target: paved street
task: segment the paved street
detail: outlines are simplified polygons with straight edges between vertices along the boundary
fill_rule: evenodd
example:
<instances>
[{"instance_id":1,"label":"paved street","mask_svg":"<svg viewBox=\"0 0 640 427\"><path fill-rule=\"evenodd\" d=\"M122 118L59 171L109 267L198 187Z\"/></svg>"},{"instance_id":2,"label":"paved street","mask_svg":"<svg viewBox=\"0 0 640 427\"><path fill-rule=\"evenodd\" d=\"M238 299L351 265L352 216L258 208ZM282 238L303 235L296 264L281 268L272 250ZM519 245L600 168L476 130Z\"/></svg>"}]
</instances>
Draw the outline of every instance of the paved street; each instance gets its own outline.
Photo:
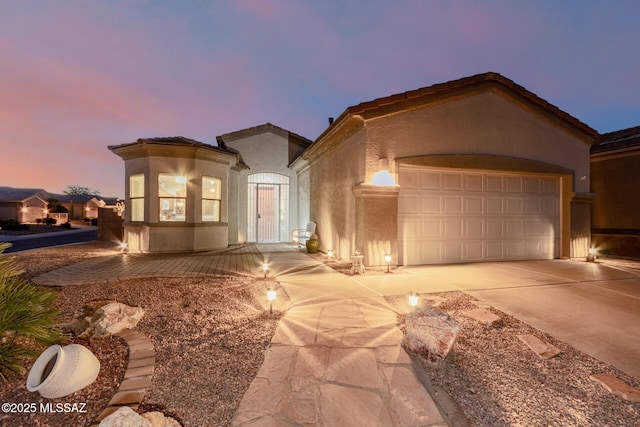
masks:
<instances>
[{"instance_id":1,"label":"paved street","mask_svg":"<svg viewBox=\"0 0 640 427\"><path fill-rule=\"evenodd\" d=\"M46 247L87 242L93 241L97 239L97 227L87 227L85 228L48 233L36 234L21 236L16 236L0 235L0 242L4 242L11 243L11 247L4 252L9 253Z\"/></svg>"}]
</instances>

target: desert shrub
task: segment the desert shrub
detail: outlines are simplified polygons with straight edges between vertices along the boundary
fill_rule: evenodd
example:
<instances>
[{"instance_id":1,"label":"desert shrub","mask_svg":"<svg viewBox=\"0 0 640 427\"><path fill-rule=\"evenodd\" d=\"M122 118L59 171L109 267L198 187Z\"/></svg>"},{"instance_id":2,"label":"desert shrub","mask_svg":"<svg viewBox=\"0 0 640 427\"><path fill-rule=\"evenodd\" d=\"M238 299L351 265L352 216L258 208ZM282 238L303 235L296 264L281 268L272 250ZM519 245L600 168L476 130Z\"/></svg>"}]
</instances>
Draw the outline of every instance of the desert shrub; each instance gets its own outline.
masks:
<instances>
[{"instance_id":1,"label":"desert shrub","mask_svg":"<svg viewBox=\"0 0 640 427\"><path fill-rule=\"evenodd\" d=\"M71 228L71 224L68 222L64 223L59 226L62 228Z\"/></svg>"},{"instance_id":2,"label":"desert shrub","mask_svg":"<svg viewBox=\"0 0 640 427\"><path fill-rule=\"evenodd\" d=\"M43 221L42 218L37 218L36 221L37 224L42 224Z\"/></svg>"},{"instance_id":3,"label":"desert shrub","mask_svg":"<svg viewBox=\"0 0 640 427\"><path fill-rule=\"evenodd\" d=\"M48 217L43 219L43 222L48 225L55 225L57 221L55 218L52 218Z\"/></svg>"},{"instance_id":4,"label":"desert shrub","mask_svg":"<svg viewBox=\"0 0 640 427\"><path fill-rule=\"evenodd\" d=\"M62 339L62 333L57 325L58 319L58 313L54 307L57 295L18 277L20 272L11 258L1 255L10 245L5 243L0 243L0 377L6 381L8 376L25 370L25 363L31 358L38 354L39 347L57 342Z\"/></svg>"},{"instance_id":5,"label":"desert shrub","mask_svg":"<svg viewBox=\"0 0 640 427\"><path fill-rule=\"evenodd\" d=\"M97 218L93 218L92 220L91 218L91 225L93 226L97 226L98 224L98 220Z\"/></svg>"},{"instance_id":6,"label":"desert shrub","mask_svg":"<svg viewBox=\"0 0 640 427\"><path fill-rule=\"evenodd\" d=\"M22 224L16 220L14 219L7 219L9 220L0 221L0 227L4 230L17 231L24 230L28 230L29 228L30 227L26 224Z\"/></svg>"}]
</instances>

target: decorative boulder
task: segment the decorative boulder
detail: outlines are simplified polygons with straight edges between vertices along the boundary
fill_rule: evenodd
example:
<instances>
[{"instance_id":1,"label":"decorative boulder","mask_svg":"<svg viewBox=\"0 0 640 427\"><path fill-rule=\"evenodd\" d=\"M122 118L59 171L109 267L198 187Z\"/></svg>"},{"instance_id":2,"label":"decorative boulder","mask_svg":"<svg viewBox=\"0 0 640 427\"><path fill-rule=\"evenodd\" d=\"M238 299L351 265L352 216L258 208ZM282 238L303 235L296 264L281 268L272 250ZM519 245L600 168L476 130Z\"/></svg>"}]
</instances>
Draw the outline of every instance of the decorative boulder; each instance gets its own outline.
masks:
<instances>
[{"instance_id":1,"label":"decorative boulder","mask_svg":"<svg viewBox=\"0 0 640 427\"><path fill-rule=\"evenodd\" d=\"M106 417L100 422L99 427L181 427L180 423L171 417L167 417L160 412L149 412L141 415L136 412L127 406L123 406L113 413Z\"/></svg>"},{"instance_id":2,"label":"decorative boulder","mask_svg":"<svg viewBox=\"0 0 640 427\"><path fill-rule=\"evenodd\" d=\"M100 336L116 334L126 329L133 329L144 315L144 310L140 307L132 307L121 303L111 302L95 309L91 314L91 306L86 306L83 312L83 317L79 322L75 329L76 336L85 337L91 337L96 338Z\"/></svg>"},{"instance_id":3,"label":"decorative boulder","mask_svg":"<svg viewBox=\"0 0 640 427\"><path fill-rule=\"evenodd\" d=\"M100 423L98 427L152 427L152 423L127 406L123 406L113 413L104 418Z\"/></svg>"},{"instance_id":4,"label":"decorative boulder","mask_svg":"<svg viewBox=\"0 0 640 427\"><path fill-rule=\"evenodd\" d=\"M403 345L409 350L427 359L428 361L436 363L444 359L448 354L454 345L460 329L459 323L447 313L437 308L429 306L426 306L408 314L407 313L405 325L405 335L403 339Z\"/></svg>"}]
</instances>

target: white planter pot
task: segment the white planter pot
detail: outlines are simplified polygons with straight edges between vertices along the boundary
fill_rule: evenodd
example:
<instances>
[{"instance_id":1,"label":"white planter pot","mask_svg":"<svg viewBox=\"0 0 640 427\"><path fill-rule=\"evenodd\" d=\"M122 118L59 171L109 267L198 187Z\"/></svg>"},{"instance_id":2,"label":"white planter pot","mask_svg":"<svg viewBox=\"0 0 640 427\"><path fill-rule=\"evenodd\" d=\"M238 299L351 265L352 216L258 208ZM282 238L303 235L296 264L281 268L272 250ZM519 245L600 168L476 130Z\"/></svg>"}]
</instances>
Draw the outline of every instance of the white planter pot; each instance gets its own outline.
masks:
<instances>
[{"instance_id":1,"label":"white planter pot","mask_svg":"<svg viewBox=\"0 0 640 427\"><path fill-rule=\"evenodd\" d=\"M65 346L53 345L46 349L37 359L29 372L27 380L27 389L32 392L37 391L45 398L59 398L75 392L89 385L97 378L100 368L100 362L90 350L80 344L72 344Z\"/></svg>"}]
</instances>

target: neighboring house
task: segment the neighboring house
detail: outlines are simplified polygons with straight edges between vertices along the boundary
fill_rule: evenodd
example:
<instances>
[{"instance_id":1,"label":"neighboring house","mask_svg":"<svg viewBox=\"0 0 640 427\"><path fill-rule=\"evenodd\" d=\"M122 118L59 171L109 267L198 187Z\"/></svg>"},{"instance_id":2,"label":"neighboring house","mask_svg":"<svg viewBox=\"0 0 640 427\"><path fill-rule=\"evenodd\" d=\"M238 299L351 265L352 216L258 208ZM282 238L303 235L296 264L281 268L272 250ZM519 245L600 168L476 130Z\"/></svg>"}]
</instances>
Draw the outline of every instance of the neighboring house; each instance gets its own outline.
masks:
<instances>
[{"instance_id":1,"label":"neighboring house","mask_svg":"<svg viewBox=\"0 0 640 427\"><path fill-rule=\"evenodd\" d=\"M586 256L590 244L591 206L589 149L598 135L595 130L508 79L496 73L486 73L378 99L347 108L317 139L292 166L298 173L300 192L309 195L310 219L316 223L322 250L333 249L338 256L347 260L356 249L363 253L365 265L384 265L384 254L391 254L394 263L405 265L558 258Z\"/></svg>"},{"instance_id":2,"label":"neighboring house","mask_svg":"<svg viewBox=\"0 0 640 427\"><path fill-rule=\"evenodd\" d=\"M640 126L600 135L591 150L591 182L592 190L596 195L593 205L592 222L592 237L594 246L600 251L614 255L634 257L640 257L640 181Z\"/></svg>"},{"instance_id":3,"label":"neighboring house","mask_svg":"<svg viewBox=\"0 0 640 427\"><path fill-rule=\"evenodd\" d=\"M12 219L24 223L36 222L36 220L47 217L47 203L48 193L42 189L27 189L8 187L0 187L0 220L5 220Z\"/></svg>"},{"instance_id":4,"label":"neighboring house","mask_svg":"<svg viewBox=\"0 0 640 427\"><path fill-rule=\"evenodd\" d=\"M98 209L107 205L106 201L98 195L79 195L57 194L51 194L50 197L56 199L64 207L68 210L68 218L73 219L84 219L82 218L94 219L98 217Z\"/></svg>"},{"instance_id":5,"label":"neighboring house","mask_svg":"<svg viewBox=\"0 0 640 427\"><path fill-rule=\"evenodd\" d=\"M240 152L249 169L241 171L238 192L239 203L237 212L238 220L238 241L270 242L291 241L291 230L300 228L300 224L308 220L308 210L300 213L298 205L298 187L297 174L288 166L312 143L308 139L269 123L262 125L218 136L217 141L219 147L230 147Z\"/></svg>"}]
</instances>

